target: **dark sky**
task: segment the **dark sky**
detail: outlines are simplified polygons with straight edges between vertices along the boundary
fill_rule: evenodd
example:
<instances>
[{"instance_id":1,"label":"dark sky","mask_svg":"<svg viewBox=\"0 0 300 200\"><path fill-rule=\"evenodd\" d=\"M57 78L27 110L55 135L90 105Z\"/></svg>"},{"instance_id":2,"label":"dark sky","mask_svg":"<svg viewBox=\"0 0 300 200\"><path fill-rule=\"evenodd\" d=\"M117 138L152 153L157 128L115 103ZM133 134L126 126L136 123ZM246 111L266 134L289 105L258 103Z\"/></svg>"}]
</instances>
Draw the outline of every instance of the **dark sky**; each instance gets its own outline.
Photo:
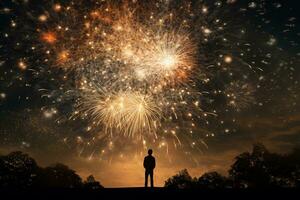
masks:
<instances>
[{"instance_id":1,"label":"dark sky","mask_svg":"<svg viewBox=\"0 0 300 200\"><path fill-rule=\"evenodd\" d=\"M147 147L152 147L158 163L155 177L158 185L162 185L165 179L186 167L193 176L198 176L207 171L216 170L225 174L235 156L244 151L250 150L253 143L262 142L272 151L283 153L300 144L300 86L299 8L300 4L295 0L260 0L187 1L165 0L148 2L131 0L129 4L112 1L103 2L94 0L86 1L68 1L2 0L0 6L0 152L4 154L14 150L21 150L30 154L43 166L62 161L84 177L92 173L105 186L135 186L143 184L143 169L141 163ZM70 118L82 96L76 85L81 73L87 74L86 69L94 70L106 66L101 59L108 55L99 50L100 60L88 60L79 66L78 61L81 57L88 58L92 51L85 49L86 35L84 28L86 21L93 20L93 12L98 9L100 13L107 7L122 11L122 5L133 8L140 24L150 29L154 27L147 18L153 13L155 19L163 19L166 14L173 13L174 19L163 25L162 31L178 30L180 26L190 34L196 47L195 66L191 74L192 90L202 94L191 98L200 102L201 111L198 118L189 120L185 117L164 121L162 127L157 130L158 139L149 146L140 146L140 140L125 137L101 138L100 133L104 130L101 125L93 131L85 131L90 124L89 117ZM160 133L164 128L172 130L172 126L176 130L182 145L172 146L174 140ZM96 21L92 26L103 28L115 23L114 13L101 18L103 25ZM194 112L190 105L178 107L179 113ZM53 31L57 37L53 43L42 35ZM163 95L177 102L177 96L172 94L167 87ZM94 84L105 85L101 78L96 80L92 77ZM62 63L57 60L62 55L67 57L67 61ZM79 68L75 70L65 70L67 66ZM120 171L124 172L124 177L118 179ZM176 85L176 91L186 87ZM193 128L188 127L191 122L197 125ZM112 75L117 72L112 68ZM66 50L68 54L60 54ZM58 30L59 25L64 31ZM97 43L97 34L94 39Z\"/></svg>"}]
</instances>

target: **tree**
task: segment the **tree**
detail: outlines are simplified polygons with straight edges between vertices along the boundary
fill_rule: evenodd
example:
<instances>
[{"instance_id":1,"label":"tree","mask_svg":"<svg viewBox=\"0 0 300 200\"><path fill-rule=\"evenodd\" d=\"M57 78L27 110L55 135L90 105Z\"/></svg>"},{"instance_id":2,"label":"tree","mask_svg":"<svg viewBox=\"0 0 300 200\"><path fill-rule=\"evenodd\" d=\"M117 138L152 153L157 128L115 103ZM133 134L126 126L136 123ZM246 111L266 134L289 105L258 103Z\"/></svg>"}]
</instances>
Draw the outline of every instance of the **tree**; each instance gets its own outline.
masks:
<instances>
[{"instance_id":1,"label":"tree","mask_svg":"<svg viewBox=\"0 0 300 200\"><path fill-rule=\"evenodd\" d=\"M189 174L187 170L188 169L183 169L185 170L182 170L177 174L170 178L165 182L165 187L168 188L179 189L194 188L196 184L195 178L194 180Z\"/></svg>"},{"instance_id":2,"label":"tree","mask_svg":"<svg viewBox=\"0 0 300 200\"><path fill-rule=\"evenodd\" d=\"M283 184L282 171L280 170L284 169L283 157L279 154L271 153L266 149L264 145L260 144L254 144L253 147L252 153L247 152L243 153L236 157L234 163L229 171L230 176L234 179L235 187L242 188L248 188L246 187L254 188L277 187Z\"/></svg>"},{"instance_id":3,"label":"tree","mask_svg":"<svg viewBox=\"0 0 300 200\"><path fill-rule=\"evenodd\" d=\"M103 186L99 183L101 182L96 181L95 178L91 175L87 177L86 181L84 181L84 188L86 189L93 190L97 190L103 188Z\"/></svg>"},{"instance_id":4,"label":"tree","mask_svg":"<svg viewBox=\"0 0 300 200\"><path fill-rule=\"evenodd\" d=\"M234 162L229 171L229 177L225 177L215 172L204 173L198 180L193 179L188 173L186 169L181 171L176 175L168 179L165 183L165 187L174 188L187 188L210 189L235 188L285 188L300 187L300 148L295 148L291 153L283 155L269 152L264 145L259 143L253 145L252 152L246 152L242 153L236 157Z\"/></svg>"},{"instance_id":5,"label":"tree","mask_svg":"<svg viewBox=\"0 0 300 200\"><path fill-rule=\"evenodd\" d=\"M76 174L74 170L70 169L68 166L58 163L57 164L43 169L40 172L39 183L40 181L39 187L52 188L82 188L83 184L81 179L79 175Z\"/></svg>"},{"instance_id":6,"label":"tree","mask_svg":"<svg viewBox=\"0 0 300 200\"><path fill-rule=\"evenodd\" d=\"M59 163L55 165L44 168L39 167L33 158L26 154L19 151L17 151L4 156L0 156L0 189L6 188L7 189L25 189L48 188L78 188L93 189L95 190L103 188L98 181L97 182L91 174L83 184L82 180L79 175L77 175L75 171L71 169L67 166Z\"/></svg>"},{"instance_id":7,"label":"tree","mask_svg":"<svg viewBox=\"0 0 300 200\"><path fill-rule=\"evenodd\" d=\"M5 188L9 188L24 189L29 188L33 186L37 177L39 168L36 163L34 159L30 157L26 154L19 151L17 151L9 154L5 156L1 156L0 159L0 187Z\"/></svg>"},{"instance_id":8,"label":"tree","mask_svg":"<svg viewBox=\"0 0 300 200\"><path fill-rule=\"evenodd\" d=\"M285 158L283 162L285 166L285 170L281 169L282 175L287 180L285 185L288 187L295 187L299 188L300 186L300 148L298 147L296 148L294 148L292 152L290 154L286 155L285 154Z\"/></svg>"},{"instance_id":9,"label":"tree","mask_svg":"<svg viewBox=\"0 0 300 200\"><path fill-rule=\"evenodd\" d=\"M217 172L209 172L204 174L198 179L197 184L197 188L206 189L219 189L230 188L232 187L231 182L227 177L221 175Z\"/></svg>"}]
</instances>

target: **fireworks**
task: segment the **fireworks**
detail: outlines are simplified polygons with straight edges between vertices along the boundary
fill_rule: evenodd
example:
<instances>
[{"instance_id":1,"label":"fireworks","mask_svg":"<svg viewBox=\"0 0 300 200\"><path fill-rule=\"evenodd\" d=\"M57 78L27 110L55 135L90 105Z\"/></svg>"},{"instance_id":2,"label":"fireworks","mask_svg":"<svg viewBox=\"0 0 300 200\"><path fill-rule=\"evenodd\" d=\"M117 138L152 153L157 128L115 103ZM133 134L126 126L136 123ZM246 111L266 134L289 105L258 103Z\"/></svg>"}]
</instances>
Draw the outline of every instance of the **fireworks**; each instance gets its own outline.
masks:
<instances>
[{"instance_id":1,"label":"fireworks","mask_svg":"<svg viewBox=\"0 0 300 200\"><path fill-rule=\"evenodd\" d=\"M225 92L227 99L228 105L238 110L239 111L246 108L250 105L255 103L254 93L255 91L253 87L249 84L238 81L239 82L236 82L230 83L224 92Z\"/></svg>"},{"instance_id":2,"label":"fireworks","mask_svg":"<svg viewBox=\"0 0 300 200\"><path fill-rule=\"evenodd\" d=\"M56 42L57 41L57 37L56 37L55 33L51 32L45 32L47 33L42 33L41 37L41 41L42 40L50 44L52 44Z\"/></svg>"},{"instance_id":3,"label":"fireworks","mask_svg":"<svg viewBox=\"0 0 300 200\"><path fill-rule=\"evenodd\" d=\"M165 29L161 23L140 24L137 20L137 16L127 7L120 10L111 8L111 14L105 9L106 16L101 16L100 11L91 12L92 21L84 22L88 38L72 55L68 50L59 51L57 60L64 69L74 72L76 79L75 89L80 97L75 111L72 115L87 119L103 128L102 135L122 135L141 140L145 138L152 140L158 139L161 134L157 129L162 123L180 117L192 119L201 115L202 111L199 107L184 109L185 104L196 102L200 94L194 91L192 83L193 77L198 75L199 70L195 70L197 48L193 43L193 39L186 29ZM170 135L177 137L174 133ZM84 51L83 53L77 51Z\"/></svg>"},{"instance_id":4,"label":"fireworks","mask_svg":"<svg viewBox=\"0 0 300 200\"><path fill-rule=\"evenodd\" d=\"M60 63L63 63L67 61L70 56L69 52L65 50L61 51L58 55L57 61Z\"/></svg>"},{"instance_id":5,"label":"fireworks","mask_svg":"<svg viewBox=\"0 0 300 200\"><path fill-rule=\"evenodd\" d=\"M28 67L27 66L25 62L21 61L18 63L18 65L19 69L24 70Z\"/></svg>"},{"instance_id":6,"label":"fireworks","mask_svg":"<svg viewBox=\"0 0 300 200\"><path fill-rule=\"evenodd\" d=\"M225 56L224 58L224 62L229 64L230 63L232 62L232 57L228 56Z\"/></svg>"},{"instance_id":7,"label":"fireworks","mask_svg":"<svg viewBox=\"0 0 300 200\"><path fill-rule=\"evenodd\" d=\"M109 95L108 97L104 95L100 95L88 96L87 100L83 102L86 113L91 116L97 124L104 124L106 132L111 134L115 133L122 134L129 137L144 138L152 135L156 135L157 122L159 123L161 113L160 110L151 99L151 97L143 95L138 93L127 92L123 92L113 95Z\"/></svg>"},{"instance_id":8,"label":"fireworks","mask_svg":"<svg viewBox=\"0 0 300 200\"><path fill-rule=\"evenodd\" d=\"M201 136L193 135L197 123L201 121L206 122L206 117L217 114L213 112L205 112L201 105L202 92L197 88L197 84L209 80L204 78L203 69L197 58L199 51L196 40L185 18L177 20L173 13L159 13L155 15L151 12L137 12L134 5L126 4L115 6L109 4L91 11L84 18L81 35L71 33L71 38L77 35L80 39L67 40L66 36L60 40L61 36L72 32L69 26L58 25L58 32L46 30L42 31L41 40L46 46L50 44L52 49L56 50L56 65L75 77L75 83L70 87L70 83L66 88L70 94L76 94L76 105L71 118L77 117L89 121L88 132L96 131L100 138L108 137L112 140L122 136L143 142L143 146L158 140L158 144L163 143L170 148L168 142L173 143L176 148L182 145L182 141L189 141L188 146L195 143L202 144L203 140L196 142ZM203 36L207 37L212 34L212 29L202 26ZM224 61L230 64L233 58L226 56ZM202 10L207 15L208 9L204 6ZM69 12L77 14L70 6ZM184 135L186 131L190 135ZM64 10L61 6L59 10ZM61 94L58 99L62 99Z\"/></svg>"},{"instance_id":9,"label":"fireworks","mask_svg":"<svg viewBox=\"0 0 300 200\"><path fill-rule=\"evenodd\" d=\"M107 60L110 63L118 62L119 68L124 66L125 70L121 72L121 76L133 80L138 80L147 81L148 84L153 86L161 83L164 81L176 83L182 78L186 77L195 65L195 57L196 49L189 35L182 30L175 31L173 30L161 30L161 27L153 24L147 25L143 25L134 20L133 14L127 10L119 13L120 16L111 23L111 29L105 29L101 26L94 29L90 34L89 43L93 55L103 55ZM101 39L99 41L99 35L102 35ZM103 31L103 29L108 31Z\"/></svg>"},{"instance_id":10,"label":"fireworks","mask_svg":"<svg viewBox=\"0 0 300 200\"><path fill-rule=\"evenodd\" d=\"M219 132L229 132L222 119L217 118L219 113L223 113L240 111L256 104L255 94L257 87L256 83L248 81L254 72L260 77L261 67L251 59L259 59L252 51L251 41L247 41L246 29L238 19L225 15L238 1L215 2L205 1L117 1L96 1L90 5L83 1L72 1L61 3L46 3L41 12L33 13L30 19L25 18L27 25L21 28L21 21L13 18L8 26L13 29L20 29L26 34L19 42L15 42L16 49L27 48L26 53L15 60L14 64L21 73L27 74L31 71L36 81L38 90L46 104L42 114L46 118L57 118L59 124L75 122L84 126L75 133L76 143L90 147L105 149L105 153L112 151L119 141L124 139L134 147L139 146L143 148L154 145L168 152L172 149L197 149L208 148L204 139L215 136ZM264 43L269 47L276 46L276 41L272 35L269 41ZM105 142L114 142L109 148L102 147ZM269 54L260 63L268 64ZM10 32L3 34L5 38L10 38ZM252 4L247 5L250 9L256 9ZM28 44L25 48L21 45Z\"/></svg>"}]
</instances>

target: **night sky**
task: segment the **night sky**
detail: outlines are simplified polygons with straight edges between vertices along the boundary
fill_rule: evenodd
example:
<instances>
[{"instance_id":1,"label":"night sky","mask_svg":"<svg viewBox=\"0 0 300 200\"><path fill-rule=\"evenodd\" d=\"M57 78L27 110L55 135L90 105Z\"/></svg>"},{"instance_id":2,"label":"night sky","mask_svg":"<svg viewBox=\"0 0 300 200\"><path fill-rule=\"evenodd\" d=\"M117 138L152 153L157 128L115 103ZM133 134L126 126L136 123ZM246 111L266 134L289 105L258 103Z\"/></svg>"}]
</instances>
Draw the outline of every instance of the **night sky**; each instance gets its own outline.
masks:
<instances>
[{"instance_id":1,"label":"night sky","mask_svg":"<svg viewBox=\"0 0 300 200\"><path fill-rule=\"evenodd\" d=\"M162 186L167 178L186 167L192 176L199 176L205 172L214 170L226 174L236 155L251 149L253 143L261 142L272 151L284 153L300 145L300 86L300 45L299 3L295 0L224 0L220 1L202 0L194 1L164 0L143 1L67 0L1 0L0 8L0 153L5 154L15 150L27 152L43 166L59 162L66 164L77 171L83 177L93 174L105 187L132 186L142 186L144 176L142 162L148 148L152 148L157 161L155 176L156 185Z\"/></svg>"}]
</instances>

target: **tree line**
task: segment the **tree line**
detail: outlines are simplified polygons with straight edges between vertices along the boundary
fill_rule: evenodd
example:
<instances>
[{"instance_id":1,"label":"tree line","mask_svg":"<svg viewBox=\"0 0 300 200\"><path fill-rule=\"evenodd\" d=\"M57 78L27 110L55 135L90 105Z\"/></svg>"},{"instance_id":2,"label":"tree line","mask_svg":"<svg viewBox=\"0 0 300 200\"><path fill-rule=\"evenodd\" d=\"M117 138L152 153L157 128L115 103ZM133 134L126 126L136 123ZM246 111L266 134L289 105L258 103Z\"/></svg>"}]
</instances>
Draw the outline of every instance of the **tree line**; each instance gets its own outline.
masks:
<instances>
[{"instance_id":1,"label":"tree line","mask_svg":"<svg viewBox=\"0 0 300 200\"><path fill-rule=\"evenodd\" d=\"M235 189L248 188L300 188L300 148L295 148L290 154L282 154L272 153L262 144L255 144L253 147L252 152L245 152L235 157L235 160L228 172L228 176L224 176L217 172L207 172L198 178L196 177L192 178L186 169L182 170L177 174L165 181L165 188L185 188L208 189L222 189L231 188Z\"/></svg>"},{"instance_id":2,"label":"tree line","mask_svg":"<svg viewBox=\"0 0 300 200\"><path fill-rule=\"evenodd\" d=\"M79 189L96 190L104 187L90 175L87 179L83 181L81 177L73 170L64 164L58 163L44 168L37 165L36 161L27 154L20 151L16 151L4 156L0 156L0 189L25 189L23 190L31 189L65 189L70 188Z\"/></svg>"}]
</instances>

